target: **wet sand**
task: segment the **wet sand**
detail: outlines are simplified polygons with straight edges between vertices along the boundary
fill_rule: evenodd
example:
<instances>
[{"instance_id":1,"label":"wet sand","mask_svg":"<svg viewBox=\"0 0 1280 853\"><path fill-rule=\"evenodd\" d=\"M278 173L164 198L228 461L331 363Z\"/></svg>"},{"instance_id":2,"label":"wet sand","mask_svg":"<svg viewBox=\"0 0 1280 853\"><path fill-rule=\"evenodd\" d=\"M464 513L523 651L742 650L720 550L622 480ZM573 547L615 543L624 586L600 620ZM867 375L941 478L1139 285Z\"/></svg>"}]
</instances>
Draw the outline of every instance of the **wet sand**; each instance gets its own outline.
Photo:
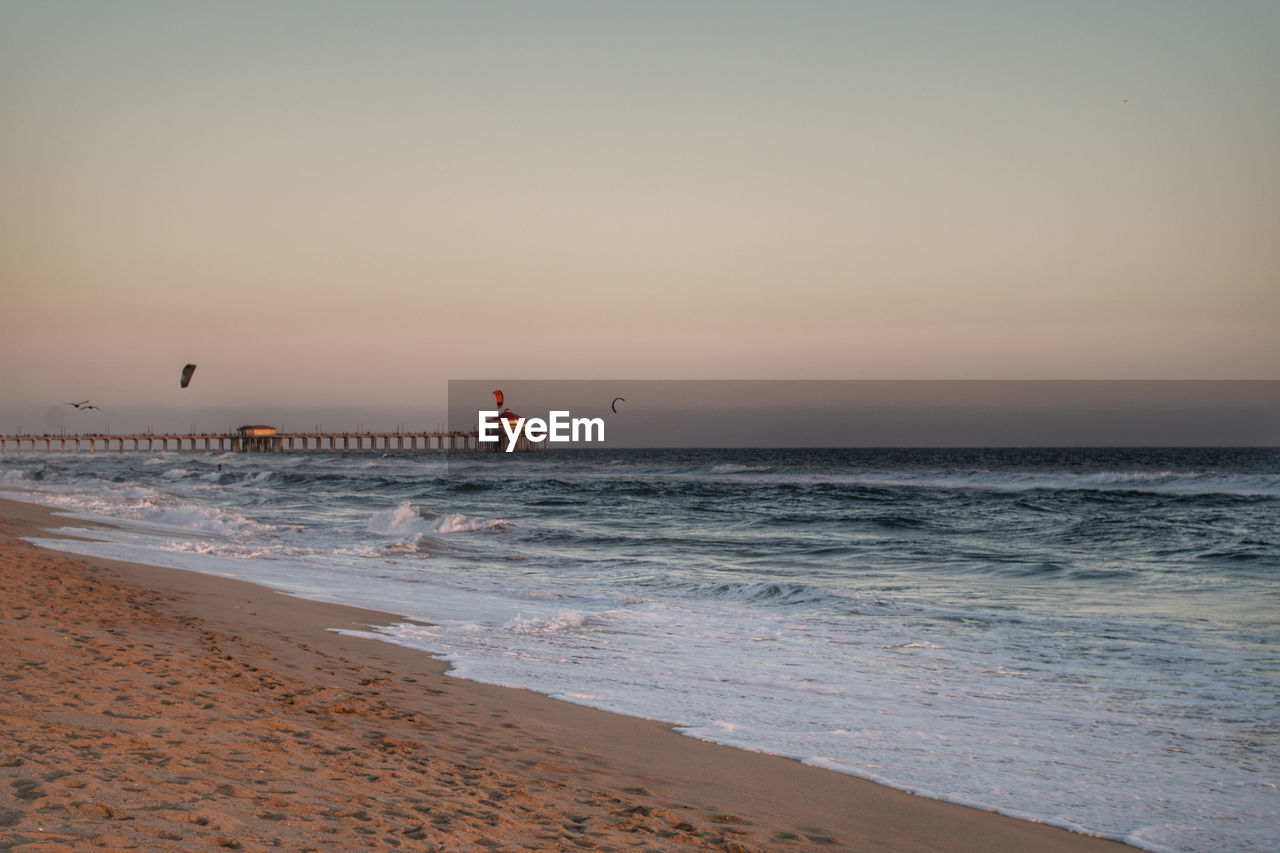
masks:
<instances>
[{"instance_id":1,"label":"wet sand","mask_svg":"<svg viewBox=\"0 0 1280 853\"><path fill-rule=\"evenodd\" d=\"M436 850L983 851L1125 851L1124 845L909 794L789 760L698 742L659 724L558 702L526 691L480 685L445 676L445 665L425 654L331 631L404 621L391 615L293 598L252 584L189 572L50 552L20 540L68 523L37 506L0 500L0 649L4 735L0 742L0 850Z\"/></svg>"}]
</instances>

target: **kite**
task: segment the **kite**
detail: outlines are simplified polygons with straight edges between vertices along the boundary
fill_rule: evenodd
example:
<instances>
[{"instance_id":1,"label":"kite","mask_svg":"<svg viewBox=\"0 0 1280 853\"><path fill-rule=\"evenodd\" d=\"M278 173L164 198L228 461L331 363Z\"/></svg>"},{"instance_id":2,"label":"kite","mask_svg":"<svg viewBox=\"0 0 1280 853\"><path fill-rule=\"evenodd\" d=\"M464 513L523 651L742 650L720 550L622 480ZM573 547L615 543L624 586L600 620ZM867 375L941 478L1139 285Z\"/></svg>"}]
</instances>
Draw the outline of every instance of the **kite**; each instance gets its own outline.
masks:
<instances>
[{"instance_id":1,"label":"kite","mask_svg":"<svg viewBox=\"0 0 1280 853\"><path fill-rule=\"evenodd\" d=\"M625 398L621 397L616 397L611 403L611 409L615 414L617 413L616 406L616 402L621 401L625 402Z\"/></svg>"},{"instance_id":2,"label":"kite","mask_svg":"<svg viewBox=\"0 0 1280 853\"><path fill-rule=\"evenodd\" d=\"M496 402L496 406L500 407L503 406L503 395L501 390L495 390L491 393L494 395Z\"/></svg>"},{"instance_id":3,"label":"kite","mask_svg":"<svg viewBox=\"0 0 1280 853\"><path fill-rule=\"evenodd\" d=\"M180 388L187 388L194 372L196 368L196 364L186 364L182 371L180 382Z\"/></svg>"}]
</instances>

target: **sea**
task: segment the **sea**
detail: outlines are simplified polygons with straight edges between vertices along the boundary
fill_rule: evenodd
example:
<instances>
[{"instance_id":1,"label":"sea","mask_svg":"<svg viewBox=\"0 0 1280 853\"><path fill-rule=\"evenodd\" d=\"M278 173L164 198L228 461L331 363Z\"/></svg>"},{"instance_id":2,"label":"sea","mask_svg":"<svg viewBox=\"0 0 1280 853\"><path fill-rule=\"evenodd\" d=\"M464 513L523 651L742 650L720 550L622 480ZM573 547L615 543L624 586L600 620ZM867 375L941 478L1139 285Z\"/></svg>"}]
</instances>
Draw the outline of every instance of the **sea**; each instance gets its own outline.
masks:
<instances>
[{"instance_id":1,"label":"sea","mask_svg":"<svg viewBox=\"0 0 1280 853\"><path fill-rule=\"evenodd\" d=\"M919 794L1126 842L1149 851L1274 851L1280 841L1280 449L1035 449L554 450L527 454L428 454L8 453L0 458L0 495L52 507L82 539L36 538L45 547L243 579L299 596L382 610L395 616L367 636L445 658L455 677L530 689L566 701L670 723L690 737L790 758ZM87 530L81 520L109 520L113 528Z\"/></svg>"}]
</instances>

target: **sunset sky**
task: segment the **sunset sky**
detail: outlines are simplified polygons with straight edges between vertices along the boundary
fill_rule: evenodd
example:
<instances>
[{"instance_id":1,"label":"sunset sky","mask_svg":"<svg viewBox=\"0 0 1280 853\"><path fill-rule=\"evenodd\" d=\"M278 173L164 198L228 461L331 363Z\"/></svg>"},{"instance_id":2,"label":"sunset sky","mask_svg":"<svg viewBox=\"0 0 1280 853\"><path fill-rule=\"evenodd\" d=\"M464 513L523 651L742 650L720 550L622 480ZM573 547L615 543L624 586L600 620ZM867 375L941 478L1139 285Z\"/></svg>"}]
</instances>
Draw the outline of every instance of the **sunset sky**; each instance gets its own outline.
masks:
<instances>
[{"instance_id":1,"label":"sunset sky","mask_svg":"<svg viewBox=\"0 0 1280 853\"><path fill-rule=\"evenodd\" d=\"M1076 2L252 2L0 2L0 429L141 429L161 421L221 430L231 420L352 419L373 427L433 418L445 407L446 380L498 375L530 379L1280 379L1280 5L1273 0ZM64 403L86 397L108 411L78 419ZM177 388L186 361L200 364L190 389Z\"/></svg>"}]
</instances>

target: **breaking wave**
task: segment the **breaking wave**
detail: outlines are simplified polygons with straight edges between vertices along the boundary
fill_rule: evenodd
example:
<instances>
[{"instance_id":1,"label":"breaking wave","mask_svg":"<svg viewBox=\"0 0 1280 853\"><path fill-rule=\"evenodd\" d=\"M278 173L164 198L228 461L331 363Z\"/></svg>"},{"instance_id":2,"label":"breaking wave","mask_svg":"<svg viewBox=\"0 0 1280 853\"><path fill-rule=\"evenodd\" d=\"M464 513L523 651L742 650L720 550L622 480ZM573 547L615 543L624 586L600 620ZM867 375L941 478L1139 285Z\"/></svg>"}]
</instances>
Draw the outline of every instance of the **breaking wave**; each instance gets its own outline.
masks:
<instances>
[{"instance_id":1,"label":"breaking wave","mask_svg":"<svg viewBox=\"0 0 1280 853\"><path fill-rule=\"evenodd\" d=\"M367 531L378 535L393 536L404 542L414 542L442 535L502 530L515 527L514 523L500 518L489 518L468 516L460 513L439 514L417 506L407 500L399 503L396 507L375 513L368 521L366 527Z\"/></svg>"}]
</instances>

